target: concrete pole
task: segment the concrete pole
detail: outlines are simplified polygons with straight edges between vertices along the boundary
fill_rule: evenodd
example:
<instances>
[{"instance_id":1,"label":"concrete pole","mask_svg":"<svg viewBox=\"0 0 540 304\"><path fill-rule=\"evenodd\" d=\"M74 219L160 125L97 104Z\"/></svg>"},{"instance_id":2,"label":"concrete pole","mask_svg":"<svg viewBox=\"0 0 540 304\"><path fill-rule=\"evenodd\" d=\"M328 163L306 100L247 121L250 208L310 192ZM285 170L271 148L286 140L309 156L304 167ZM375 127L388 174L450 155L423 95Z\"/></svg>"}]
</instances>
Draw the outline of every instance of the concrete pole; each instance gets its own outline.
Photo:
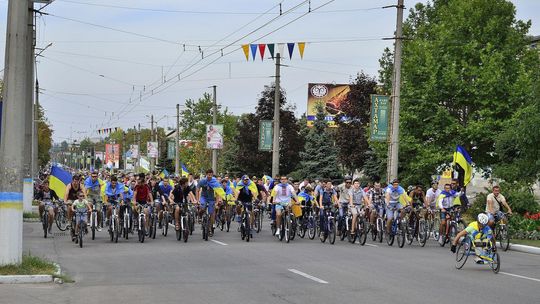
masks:
<instances>
[{"instance_id":1,"label":"concrete pole","mask_svg":"<svg viewBox=\"0 0 540 304\"><path fill-rule=\"evenodd\" d=\"M396 33L395 40L394 62L394 66L392 90L392 111L391 136L390 151L388 168L388 181L390 182L394 179L398 178L398 164L399 142L399 121L400 99L401 72L402 42L402 28L403 22L404 0L398 0L397 11Z\"/></svg>"},{"instance_id":2,"label":"concrete pole","mask_svg":"<svg viewBox=\"0 0 540 304\"><path fill-rule=\"evenodd\" d=\"M20 264L22 260L22 227L24 159L24 154L20 152L25 150L25 134L26 122L25 103L28 98L28 81L27 77L28 51L28 1L9 0L8 5L4 81L4 96L2 114L2 131L0 147L0 266L11 264Z\"/></svg>"},{"instance_id":3,"label":"concrete pole","mask_svg":"<svg viewBox=\"0 0 540 304\"><path fill-rule=\"evenodd\" d=\"M122 133L122 154L123 166L123 170L126 170L127 161L126 154L126 134L123 130Z\"/></svg>"},{"instance_id":4,"label":"concrete pole","mask_svg":"<svg viewBox=\"0 0 540 304\"><path fill-rule=\"evenodd\" d=\"M272 178L279 174L279 170L280 148L279 144L280 136L280 65L280 53L276 53L276 58L275 86L274 114L274 123L273 138L272 161Z\"/></svg>"},{"instance_id":5,"label":"concrete pole","mask_svg":"<svg viewBox=\"0 0 540 304\"><path fill-rule=\"evenodd\" d=\"M178 175L180 174L180 164L179 145L179 139L180 119L180 106L178 103L176 106L177 114L176 118L177 118L176 126L175 143L174 148L175 146L175 174Z\"/></svg>"},{"instance_id":6,"label":"concrete pole","mask_svg":"<svg viewBox=\"0 0 540 304\"><path fill-rule=\"evenodd\" d=\"M23 150L24 160L23 198L23 212L32 212L33 186L33 149L33 103L34 63L34 34L33 1L27 1L29 12L27 18L28 22L27 49L26 48L27 54L26 76L27 80L26 88L28 91L25 102L25 149Z\"/></svg>"},{"instance_id":7,"label":"concrete pole","mask_svg":"<svg viewBox=\"0 0 540 304\"><path fill-rule=\"evenodd\" d=\"M217 91L217 87L215 84L213 87L213 125L217 125L217 100L216 95ZM217 174L217 156L218 152L217 149L212 149L212 169L214 172L214 174Z\"/></svg>"},{"instance_id":8,"label":"concrete pole","mask_svg":"<svg viewBox=\"0 0 540 304\"><path fill-rule=\"evenodd\" d=\"M141 127L139 122L138 127L137 137L138 151L139 149L138 153L136 171L138 174L140 167L140 161L142 148L141 147Z\"/></svg>"}]
</instances>

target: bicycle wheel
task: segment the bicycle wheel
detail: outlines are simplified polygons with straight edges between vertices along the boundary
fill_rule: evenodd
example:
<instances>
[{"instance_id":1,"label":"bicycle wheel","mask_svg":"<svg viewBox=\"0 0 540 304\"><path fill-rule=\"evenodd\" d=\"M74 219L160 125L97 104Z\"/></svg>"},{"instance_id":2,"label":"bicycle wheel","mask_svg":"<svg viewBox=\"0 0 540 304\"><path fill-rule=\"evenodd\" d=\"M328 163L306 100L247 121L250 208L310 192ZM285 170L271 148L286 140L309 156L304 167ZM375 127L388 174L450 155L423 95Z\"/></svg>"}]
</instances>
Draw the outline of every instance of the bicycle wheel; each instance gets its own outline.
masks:
<instances>
[{"instance_id":1,"label":"bicycle wheel","mask_svg":"<svg viewBox=\"0 0 540 304\"><path fill-rule=\"evenodd\" d=\"M48 231L48 211L46 208L43 213L42 220L43 229L44 233L44 238L47 238Z\"/></svg>"},{"instance_id":2,"label":"bicycle wheel","mask_svg":"<svg viewBox=\"0 0 540 304\"><path fill-rule=\"evenodd\" d=\"M182 229L183 239L185 243L188 241L189 236L191 233L188 223L189 222L187 218L185 217L184 217L180 220L182 220Z\"/></svg>"},{"instance_id":3,"label":"bicycle wheel","mask_svg":"<svg viewBox=\"0 0 540 304\"><path fill-rule=\"evenodd\" d=\"M500 230L497 237L501 248L503 251L507 251L509 249L510 239L506 225L501 225Z\"/></svg>"},{"instance_id":4,"label":"bicycle wheel","mask_svg":"<svg viewBox=\"0 0 540 304\"><path fill-rule=\"evenodd\" d=\"M426 243L428 237L428 233L429 227L427 221L424 219L420 219L419 223L418 232L418 241L421 246L424 247Z\"/></svg>"},{"instance_id":5,"label":"bicycle wheel","mask_svg":"<svg viewBox=\"0 0 540 304\"><path fill-rule=\"evenodd\" d=\"M84 229L86 229L86 226L81 222L79 229L79 236L78 234L79 241L78 239L80 248L84 247L83 246L83 239Z\"/></svg>"},{"instance_id":6,"label":"bicycle wheel","mask_svg":"<svg viewBox=\"0 0 540 304\"><path fill-rule=\"evenodd\" d=\"M416 229L415 225L415 221L414 221L412 226L410 225L408 220L404 220L404 221L401 226L405 226L405 237L408 245L411 245L414 239L414 233Z\"/></svg>"},{"instance_id":7,"label":"bicycle wheel","mask_svg":"<svg viewBox=\"0 0 540 304\"><path fill-rule=\"evenodd\" d=\"M348 221L347 219L342 219L344 220L337 220L339 221L337 222L342 224L338 225L338 229L340 232L340 240L342 241L346 238L348 237L349 231L347 228L346 221ZM350 228L352 224L352 221L349 221L349 226Z\"/></svg>"},{"instance_id":8,"label":"bicycle wheel","mask_svg":"<svg viewBox=\"0 0 540 304\"><path fill-rule=\"evenodd\" d=\"M335 242L336 236L336 232L337 228L336 225L335 218L332 218L329 222L329 233L328 231L329 237L328 235L330 244L334 244Z\"/></svg>"},{"instance_id":9,"label":"bicycle wheel","mask_svg":"<svg viewBox=\"0 0 540 304\"><path fill-rule=\"evenodd\" d=\"M501 262L499 254L496 252L494 253L493 254L492 259L493 260L488 263L493 272L496 274L499 272L500 268L500 264Z\"/></svg>"},{"instance_id":10,"label":"bicycle wheel","mask_svg":"<svg viewBox=\"0 0 540 304\"><path fill-rule=\"evenodd\" d=\"M440 233L440 226L441 224L440 217L435 215L433 220L431 229L433 234L433 237L435 241L439 241Z\"/></svg>"},{"instance_id":11,"label":"bicycle wheel","mask_svg":"<svg viewBox=\"0 0 540 304\"><path fill-rule=\"evenodd\" d=\"M208 219L206 213L203 217L202 224L202 234L203 240L208 241L208 233L209 235L208 226Z\"/></svg>"},{"instance_id":12,"label":"bicycle wheel","mask_svg":"<svg viewBox=\"0 0 540 304\"><path fill-rule=\"evenodd\" d=\"M180 241L182 238L183 232L185 228L183 230L182 225L180 225L180 227L177 231L176 227L175 227L175 233L177 241ZM183 223L184 219L184 218L182 218L181 220ZM177 225L176 224L178 223L175 223L175 226Z\"/></svg>"},{"instance_id":13,"label":"bicycle wheel","mask_svg":"<svg viewBox=\"0 0 540 304\"><path fill-rule=\"evenodd\" d=\"M368 231L367 230L367 226L366 222L364 218L360 218L358 221L357 226L357 232L356 234L358 238L360 245L365 245L367 238Z\"/></svg>"},{"instance_id":14,"label":"bicycle wheel","mask_svg":"<svg viewBox=\"0 0 540 304\"><path fill-rule=\"evenodd\" d=\"M251 224L249 211L247 214L246 212L245 227L245 234L246 242L248 242L250 241L251 233Z\"/></svg>"},{"instance_id":15,"label":"bicycle wheel","mask_svg":"<svg viewBox=\"0 0 540 304\"><path fill-rule=\"evenodd\" d=\"M285 228L285 219L286 218L282 217L280 227L281 225L280 229L279 240L282 241L285 237L286 233Z\"/></svg>"},{"instance_id":16,"label":"bicycle wheel","mask_svg":"<svg viewBox=\"0 0 540 304\"><path fill-rule=\"evenodd\" d=\"M290 214L289 216L290 234L290 240L294 240L297 233L297 222L295 217L293 216L295 215Z\"/></svg>"},{"instance_id":17,"label":"bicycle wheel","mask_svg":"<svg viewBox=\"0 0 540 304\"><path fill-rule=\"evenodd\" d=\"M66 217L65 210L61 207L59 209L55 218L55 221L57 226L60 231L67 231L68 221Z\"/></svg>"},{"instance_id":18,"label":"bicycle wheel","mask_svg":"<svg viewBox=\"0 0 540 304\"><path fill-rule=\"evenodd\" d=\"M289 243L291 239L291 232L290 221L290 217L288 214L282 219L284 223L284 227L285 231L284 230L285 238L286 242Z\"/></svg>"},{"instance_id":19,"label":"bicycle wheel","mask_svg":"<svg viewBox=\"0 0 540 304\"><path fill-rule=\"evenodd\" d=\"M387 237L387 244L390 246L392 246L394 242L395 237L393 229L394 229L394 224L392 221L392 226L390 230L390 233L386 233Z\"/></svg>"},{"instance_id":20,"label":"bicycle wheel","mask_svg":"<svg viewBox=\"0 0 540 304\"><path fill-rule=\"evenodd\" d=\"M455 223L452 223L450 226L449 231L449 235L448 240L449 242L453 242L455 237L456 237L457 233L457 227Z\"/></svg>"},{"instance_id":21,"label":"bicycle wheel","mask_svg":"<svg viewBox=\"0 0 540 304\"><path fill-rule=\"evenodd\" d=\"M464 242L460 242L456 251L456 263L455 265L456 269L461 269L465 264L468 258L470 251L470 243L467 241L462 241Z\"/></svg>"},{"instance_id":22,"label":"bicycle wheel","mask_svg":"<svg viewBox=\"0 0 540 304\"><path fill-rule=\"evenodd\" d=\"M91 239L94 240L95 240L95 234L97 223L96 214L97 213L93 212L91 214Z\"/></svg>"},{"instance_id":23,"label":"bicycle wheel","mask_svg":"<svg viewBox=\"0 0 540 304\"><path fill-rule=\"evenodd\" d=\"M404 244L405 244L406 234L406 229L404 226L409 224L405 222L400 222L398 223L397 234L397 240L399 248L403 248Z\"/></svg>"},{"instance_id":24,"label":"bicycle wheel","mask_svg":"<svg viewBox=\"0 0 540 304\"><path fill-rule=\"evenodd\" d=\"M307 228L307 223L305 218L302 218L298 224L297 222L298 230L298 236L302 238L304 238L306 234ZM305 214L304 217L306 216Z\"/></svg>"},{"instance_id":25,"label":"bicycle wheel","mask_svg":"<svg viewBox=\"0 0 540 304\"><path fill-rule=\"evenodd\" d=\"M258 211L256 214L256 222L257 228L256 232L259 233L262 229L262 224L263 216L262 211Z\"/></svg>"},{"instance_id":26,"label":"bicycle wheel","mask_svg":"<svg viewBox=\"0 0 540 304\"><path fill-rule=\"evenodd\" d=\"M146 230L145 232L146 226L146 221L143 217L140 221L140 224L138 228L139 229L138 233L139 237L139 241L140 243L144 243L145 237Z\"/></svg>"},{"instance_id":27,"label":"bicycle wheel","mask_svg":"<svg viewBox=\"0 0 540 304\"><path fill-rule=\"evenodd\" d=\"M379 243L382 243L384 235L384 227L385 229L382 218L379 218L377 221L377 228L376 226L377 231L377 235Z\"/></svg>"},{"instance_id":28,"label":"bicycle wheel","mask_svg":"<svg viewBox=\"0 0 540 304\"><path fill-rule=\"evenodd\" d=\"M152 222L152 234L151 232L152 239L155 239L157 230L158 218L156 214L154 214Z\"/></svg>"},{"instance_id":29,"label":"bicycle wheel","mask_svg":"<svg viewBox=\"0 0 540 304\"><path fill-rule=\"evenodd\" d=\"M117 243L118 243L119 233L119 219L117 218L115 218L114 236L114 242Z\"/></svg>"},{"instance_id":30,"label":"bicycle wheel","mask_svg":"<svg viewBox=\"0 0 540 304\"><path fill-rule=\"evenodd\" d=\"M309 216L308 218L307 227L307 231L309 239L313 240L316 234L316 224L314 220L313 216Z\"/></svg>"}]
</instances>

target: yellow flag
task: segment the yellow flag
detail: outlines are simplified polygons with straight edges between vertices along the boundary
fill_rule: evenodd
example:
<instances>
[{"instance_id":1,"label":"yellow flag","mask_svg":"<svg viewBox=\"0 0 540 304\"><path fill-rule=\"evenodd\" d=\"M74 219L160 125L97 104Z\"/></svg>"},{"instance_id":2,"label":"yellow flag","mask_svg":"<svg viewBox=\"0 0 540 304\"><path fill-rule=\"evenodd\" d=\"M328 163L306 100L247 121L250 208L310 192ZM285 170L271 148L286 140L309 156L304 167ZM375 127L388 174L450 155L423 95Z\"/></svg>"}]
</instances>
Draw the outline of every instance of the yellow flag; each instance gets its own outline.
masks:
<instances>
[{"instance_id":1,"label":"yellow flag","mask_svg":"<svg viewBox=\"0 0 540 304\"><path fill-rule=\"evenodd\" d=\"M302 60L303 58L305 46L306 43L304 42L299 42L298 45L299 51L301 58Z\"/></svg>"},{"instance_id":2,"label":"yellow flag","mask_svg":"<svg viewBox=\"0 0 540 304\"><path fill-rule=\"evenodd\" d=\"M247 61L249 61L249 46L248 44L244 44L243 46L242 44L242 48Z\"/></svg>"}]
</instances>

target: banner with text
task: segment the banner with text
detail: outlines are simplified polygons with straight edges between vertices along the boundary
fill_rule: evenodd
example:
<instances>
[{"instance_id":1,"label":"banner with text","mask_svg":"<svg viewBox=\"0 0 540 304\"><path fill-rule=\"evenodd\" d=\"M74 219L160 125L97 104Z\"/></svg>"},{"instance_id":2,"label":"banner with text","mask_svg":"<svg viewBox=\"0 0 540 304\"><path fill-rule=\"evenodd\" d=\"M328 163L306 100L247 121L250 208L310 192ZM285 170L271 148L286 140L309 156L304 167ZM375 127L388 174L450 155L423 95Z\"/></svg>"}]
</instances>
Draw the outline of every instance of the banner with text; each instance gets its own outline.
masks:
<instances>
[{"instance_id":1,"label":"banner with text","mask_svg":"<svg viewBox=\"0 0 540 304\"><path fill-rule=\"evenodd\" d=\"M273 121L271 120L261 120L259 124L259 142L258 146L260 151L272 151L273 135Z\"/></svg>"},{"instance_id":2,"label":"banner with text","mask_svg":"<svg viewBox=\"0 0 540 304\"><path fill-rule=\"evenodd\" d=\"M387 141L388 134L389 116L389 96L381 95L371 95L371 112L370 135L370 139L373 141L380 141L382 142Z\"/></svg>"}]
</instances>

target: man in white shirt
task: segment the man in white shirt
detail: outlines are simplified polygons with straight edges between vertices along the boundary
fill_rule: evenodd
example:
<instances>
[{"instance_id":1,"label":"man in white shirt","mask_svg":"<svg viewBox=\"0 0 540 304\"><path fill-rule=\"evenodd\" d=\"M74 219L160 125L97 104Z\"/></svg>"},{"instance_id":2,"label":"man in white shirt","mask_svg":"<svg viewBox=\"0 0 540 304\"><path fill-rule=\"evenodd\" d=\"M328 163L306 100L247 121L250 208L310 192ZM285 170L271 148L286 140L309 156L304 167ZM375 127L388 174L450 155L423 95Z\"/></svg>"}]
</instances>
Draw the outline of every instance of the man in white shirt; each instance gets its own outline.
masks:
<instances>
[{"instance_id":1,"label":"man in white shirt","mask_svg":"<svg viewBox=\"0 0 540 304\"><path fill-rule=\"evenodd\" d=\"M437 188L439 187L437 182L433 182L431 186L433 186L427 191L426 195L425 206L428 209L435 210L436 204L436 200L439 196L441 194L441 190Z\"/></svg>"},{"instance_id":2,"label":"man in white shirt","mask_svg":"<svg viewBox=\"0 0 540 304\"><path fill-rule=\"evenodd\" d=\"M296 202L297 201L295 192L293 186L289 184L286 176L281 176L280 183L276 185L273 189L273 201L275 205L276 215L276 235L280 235L281 215L284 208L288 208L290 204L291 198Z\"/></svg>"}]
</instances>

